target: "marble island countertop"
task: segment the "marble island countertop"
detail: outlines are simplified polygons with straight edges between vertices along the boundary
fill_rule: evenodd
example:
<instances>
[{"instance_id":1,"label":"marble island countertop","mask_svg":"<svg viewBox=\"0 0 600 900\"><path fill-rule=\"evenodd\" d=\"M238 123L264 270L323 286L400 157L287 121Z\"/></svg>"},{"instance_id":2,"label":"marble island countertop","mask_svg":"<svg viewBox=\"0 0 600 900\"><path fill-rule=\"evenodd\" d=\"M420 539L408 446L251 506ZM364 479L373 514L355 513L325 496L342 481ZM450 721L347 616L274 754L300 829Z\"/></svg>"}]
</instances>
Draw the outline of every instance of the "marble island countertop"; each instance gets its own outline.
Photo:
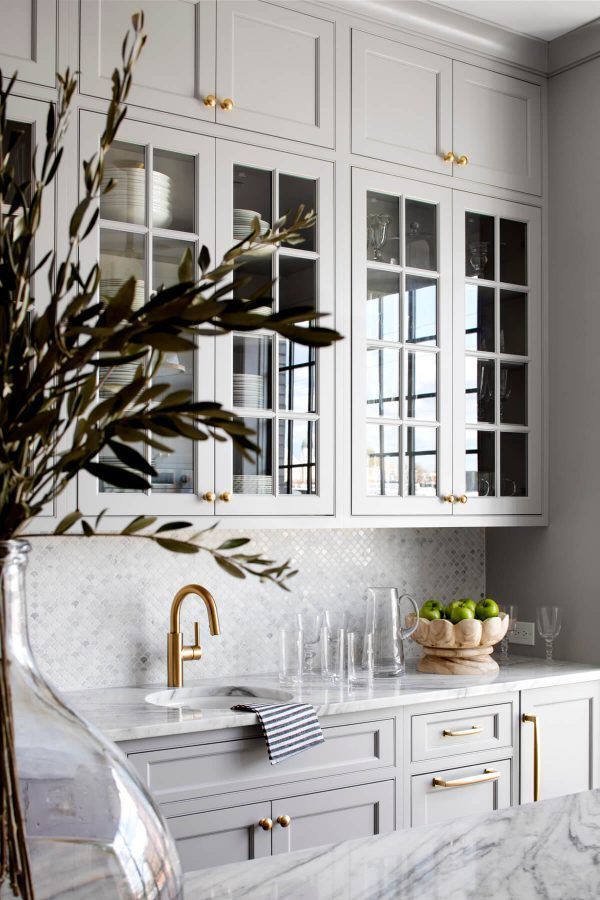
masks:
<instances>
[{"instance_id":1,"label":"marble island countertop","mask_svg":"<svg viewBox=\"0 0 600 900\"><path fill-rule=\"evenodd\" d=\"M412 665L400 679L375 679L372 687L345 688L320 685L302 685L300 689L290 689L296 699L313 704L320 717L345 713L383 709L439 700L448 700L571 683L600 679L600 668L573 663L557 662L549 665L540 660L528 658L514 658L495 675L470 677L419 674ZM163 686L153 686L97 689L66 693L64 698L111 740L120 741L253 725L257 722L255 714L220 708L192 709L184 705L167 707L147 703L146 697L159 689L166 690ZM281 689L276 675L245 676L189 682L183 692L199 688L236 685L245 690ZM231 705L244 701L238 696L231 696ZM178 702L185 703L184 694Z\"/></svg>"},{"instance_id":2,"label":"marble island countertop","mask_svg":"<svg viewBox=\"0 0 600 900\"><path fill-rule=\"evenodd\" d=\"M448 823L429 826L236 864L213 868L186 876L185 900L282 900L377 900L399 898L406 900L428 900L435 897L450 900L595 900L600 896L600 791L596 790L494 812L486 816L461 818Z\"/></svg>"}]
</instances>

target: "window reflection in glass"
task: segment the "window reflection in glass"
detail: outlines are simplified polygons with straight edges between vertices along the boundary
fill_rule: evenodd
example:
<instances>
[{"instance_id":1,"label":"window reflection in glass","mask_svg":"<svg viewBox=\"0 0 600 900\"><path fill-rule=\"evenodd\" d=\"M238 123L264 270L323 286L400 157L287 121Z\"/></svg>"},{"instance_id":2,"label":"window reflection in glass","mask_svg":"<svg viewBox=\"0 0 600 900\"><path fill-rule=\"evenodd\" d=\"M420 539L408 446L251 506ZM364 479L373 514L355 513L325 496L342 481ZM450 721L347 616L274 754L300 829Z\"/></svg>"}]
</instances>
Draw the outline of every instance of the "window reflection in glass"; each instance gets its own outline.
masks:
<instances>
[{"instance_id":1,"label":"window reflection in glass","mask_svg":"<svg viewBox=\"0 0 600 900\"><path fill-rule=\"evenodd\" d=\"M367 496L397 496L401 493L400 470L400 436L401 430L398 426L390 425L374 425L370 424L366 426L367 478Z\"/></svg>"},{"instance_id":2,"label":"window reflection in glass","mask_svg":"<svg viewBox=\"0 0 600 900\"><path fill-rule=\"evenodd\" d=\"M280 420L278 424L279 438L279 494L316 494L316 468L315 425L313 421L294 420Z\"/></svg>"},{"instance_id":3,"label":"window reflection in glass","mask_svg":"<svg viewBox=\"0 0 600 900\"><path fill-rule=\"evenodd\" d=\"M405 308L407 341L426 345L437 345L437 280L407 274L405 284Z\"/></svg>"},{"instance_id":4,"label":"window reflection in glass","mask_svg":"<svg viewBox=\"0 0 600 900\"><path fill-rule=\"evenodd\" d=\"M273 419L247 417L238 420L255 433L250 437L260 448L257 454L253 453L250 459L245 457L237 447L233 445L233 491L237 494L273 494L273 455L272 451Z\"/></svg>"},{"instance_id":5,"label":"window reflection in glass","mask_svg":"<svg viewBox=\"0 0 600 900\"><path fill-rule=\"evenodd\" d=\"M287 340L279 340L279 372L278 376L279 394L279 408L285 410L292 410L298 412L314 412L316 401L316 350Z\"/></svg>"},{"instance_id":6,"label":"window reflection in glass","mask_svg":"<svg viewBox=\"0 0 600 900\"><path fill-rule=\"evenodd\" d=\"M494 304L495 293L494 288L490 287L471 284L466 284L465 289L465 349L493 352L495 348Z\"/></svg>"},{"instance_id":7,"label":"window reflection in glass","mask_svg":"<svg viewBox=\"0 0 600 900\"><path fill-rule=\"evenodd\" d=\"M367 275L366 331L368 339L400 342L400 292L399 277L396 273L369 269Z\"/></svg>"},{"instance_id":8,"label":"window reflection in glass","mask_svg":"<svg viewBox=\"0 0 600 900\"><path fill-rule=\"evenodd\" d=\"M481 431L470 429L466 431L466 456L465 460L466 492L467 496L495 496L495 433L491 431Z\"/></svg>"},{"instance_id":9,"label":"window reflection in glass","mask_svg":"<svg viewBox=\"0 0 600 900\"><path fill-rule=\"evenodd\" d=\"M367 259L390 264L400 264L400 235L399 198L388 195L371 192L367 192Z\"/></svg>"},{"instance_id":10,"label":"window reflection in glass","mask_svg":"<svg viewBox=\"0 0 600 900\"><path fill-rule=\"evenodd\" d=\"M400 351L389 348L368 348L367 355L366 415L372 417L381 417L400 418L401 414L400 407Z\"/></svg>"},{"instance_id":11,"label":"window reflection in glass","mask_svg":"<svg viewBox=\"0 0 600 900\"><path fill-rule=\"evenodd\" d=\"M305 212L316 211L317 195L317 182L313 179L281 174L279 178L279 217L288 216L294 217L299 207L304 206ZM316 250L317 225L303 230L301 234L303 239L301 244L295 246L302 250L312 251ZM286 241L281 246L290 246Z\"/></svg>"},{"instance_id":12,"label":"window reflection in glass","mask_svg":"<svg viewBox=\"0 0 600 900\"><path fill-rule=\"evenodd\" d=\"M494 248L494 217L468 212L466 214L465 273L467 277L489 280L494 280L495 269Z\"/></svg>"},{"instance_id":13,"label":"window reflection in glass","mask_svg":"<svg viewBox=\"0 0 600 900\"><path fill-rule=\"evenodd\" d=\"M271 388L272 384L272 338L268 336L253 336L233 334L233 406L260 409L272 408Z\"/></svg>"},{"instance_id":14,"label":"window reflection in glass","mask_svg":"<svg viewBox=\"0 0 600 900\"><path fill-rule=\"evenodd\" d=\"M437 416L437 354L431 353L407 352L407 376L406 413L407 417L423 420L436 420Z\"/></svg>"},{"instance_id":15,"label":"window reflection in glass","mask_svg":"<svg viewBox=\"0 0 600 900\"><path fill-rule=\"evenodd\" d=\"M528 343L527 322L527 308L528 298L526 293L508 290L500 290L500 352L515 355L526 355Z\"/></svg>"},{"instance_id":16,"label":"window reflection in glass","mask_svg":"<svg viewBox=\"0 0 600 900\"><path fill-rule=\"evenodd\" d=\"M415 427L406 428L406 440L404 474L404 494L408 496L435 496L437 492L437 428Z\"/></svg>"},{"instance_id":17,"label":"window reflection in glass","mask_svg":"<svg viewBox=\"0 0 600 900\"><path fill-rule=\"evenodd\" d=\"M500 219L500 281L507 283L527 286L527 223L504 219Z\"/></svg>"},{"instance_id":18,"label":"window reflection in glass","mask_svg":"<svg viewBox=\"0 0 600 900\"><path fill-rule=\"evenodd\" d=\"M408 267L433 271L437 270L437 209L435 205L413 200L407 199L405 203L405 223L406 263Z\"/></svg>"},{"instance_id":19,"label":"window reflection in glass","mask_svg":"<svg viewBox=\"0 0 600 900\"><path fill-rule=\"evenodd\" d=\"M476 357L468 356L465 361L466 377L465 397L466 415L466 421L491 423L495 422L495 365L494 360L482 359Z\"/></svg>"},{"instance_id":20,"label":"window reflection in glass","mask_svg":"<svg viewBox=\"0 0 600 900\"><path fill-rule=\"evenodd\" d=\"M527 481L528 447L528 437L526 433L512 432L502 432L500 436L500 492L502 496L511 496L526 497L528 492Z\"/></svg>"},{"instance_id":21,"label":"window reflection in glass","mask_svg":"<svg viewBox=\"0 0 600 900\"><path fill-rule=\"evenodd\" d=\"M527 425L527 364L513 363L506 363L502 362L500 368L500 422L508 424Z\"/></svg>"}]
</instances>

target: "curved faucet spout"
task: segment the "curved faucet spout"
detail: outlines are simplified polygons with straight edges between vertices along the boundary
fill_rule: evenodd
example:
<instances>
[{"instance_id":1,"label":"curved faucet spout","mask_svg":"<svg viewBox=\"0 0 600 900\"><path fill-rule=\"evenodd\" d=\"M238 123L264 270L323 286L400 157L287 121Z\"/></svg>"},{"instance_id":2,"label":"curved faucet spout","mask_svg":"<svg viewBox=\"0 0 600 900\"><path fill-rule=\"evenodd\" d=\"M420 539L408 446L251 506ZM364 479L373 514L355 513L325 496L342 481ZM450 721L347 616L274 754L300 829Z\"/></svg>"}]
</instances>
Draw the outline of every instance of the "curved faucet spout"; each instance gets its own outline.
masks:
<instances>
[{"instance_id":1,"label":"curved faucet spout","mask_svg":"<svg viewBox=\"0 0 600 900\"><path fill-rule=\"evenodd\" d=\"M189 584L180 589L175 596L172 602L170 618L170 631L174 633L181 630L180 621L181 608L183 601L188 595L193 594L203 599L206 606L208 616L210 633L214 636L220 635L220 628L216 603L211 593L205 588L198 584Z\"/></svg>"}]
</instances>

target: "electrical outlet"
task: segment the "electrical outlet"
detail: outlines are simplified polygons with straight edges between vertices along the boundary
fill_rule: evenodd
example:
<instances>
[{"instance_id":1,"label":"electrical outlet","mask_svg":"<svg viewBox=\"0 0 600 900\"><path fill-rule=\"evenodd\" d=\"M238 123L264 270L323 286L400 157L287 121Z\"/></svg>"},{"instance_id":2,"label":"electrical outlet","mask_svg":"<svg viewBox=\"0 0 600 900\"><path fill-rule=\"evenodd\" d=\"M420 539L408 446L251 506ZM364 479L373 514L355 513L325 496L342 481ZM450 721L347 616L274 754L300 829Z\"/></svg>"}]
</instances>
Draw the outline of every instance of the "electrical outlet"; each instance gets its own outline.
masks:
<instances>
[{"instance_id":1,"label":"electrical outlet","mask_svg":"<svg viewBox=\"0 0 600 900\"><path fill-rule=\"evenodd\" d=\"M509 643L533 646L535 645L535 628L534 623L531 622L517 621L512 632L509 636Z\"/></svg>"}]
</instances>

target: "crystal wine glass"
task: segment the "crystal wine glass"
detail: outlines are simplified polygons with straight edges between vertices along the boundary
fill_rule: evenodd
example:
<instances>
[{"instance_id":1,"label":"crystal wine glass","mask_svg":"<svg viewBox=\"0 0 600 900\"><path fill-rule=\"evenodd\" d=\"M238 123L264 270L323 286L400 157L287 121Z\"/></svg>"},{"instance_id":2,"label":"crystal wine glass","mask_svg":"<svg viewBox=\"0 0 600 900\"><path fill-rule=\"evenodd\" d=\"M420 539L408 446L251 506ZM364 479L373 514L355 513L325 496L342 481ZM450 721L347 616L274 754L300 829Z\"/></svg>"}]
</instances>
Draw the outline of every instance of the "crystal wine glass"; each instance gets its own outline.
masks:
<instances>
[{"instance_id":1,"label":"crystal wine glass","mask_svg":"<svg viewBox=\"0 0 600 900\"><path fill-rule=\"evenodd\" d=\"M545 640L546 646L546 663L552 663L553 659L553 641L559 635L561 628L561 608L557 606L539 606L537 609L537 627L539 635Z\"/></svg>"},{"instance_id":2,"label":"crystal wine glass","mask_svg":"<svg viewBox=\"0 0 600 900\"><path fill-rule=\"evenodd\" d=\"M506 635L505 636L500 643L499 664L506 665L509 659L508 648L510 636L514 634L518 620L518 605L514 604L508 605L501 605L501 611L505 612L509 617L509 623Z\"/></svg>"},{"instance_id":3,"label":"crystal wine glass","mask_svg":"<svg viewBox=\"0 0 600 900\"><path fill-rule=\"evenodd\" d=\"M382 251L387 239L388 228L393 218L387 214L370 213L368 216L367 228L368 234L368 248L372 251L374 259L380 261L383 256Z\"/></svg>"}]
</instances>

